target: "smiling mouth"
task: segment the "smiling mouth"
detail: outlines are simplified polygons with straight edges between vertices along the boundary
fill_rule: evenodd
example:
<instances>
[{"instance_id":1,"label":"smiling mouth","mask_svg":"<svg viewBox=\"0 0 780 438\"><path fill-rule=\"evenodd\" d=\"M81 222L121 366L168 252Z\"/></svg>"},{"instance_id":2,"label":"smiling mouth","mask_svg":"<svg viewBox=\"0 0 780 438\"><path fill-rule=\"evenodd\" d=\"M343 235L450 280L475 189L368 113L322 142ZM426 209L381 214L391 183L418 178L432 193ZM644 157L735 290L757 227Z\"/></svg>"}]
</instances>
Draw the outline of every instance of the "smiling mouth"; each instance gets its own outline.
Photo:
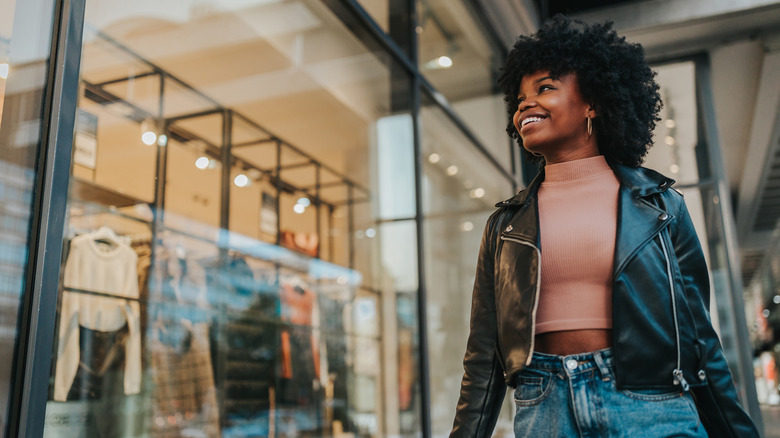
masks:
<instances>
[{"instance_id":1,"label":"smiling mouth","mask_svg":"<svg viewBox=\"0 0 780 438\"><path fill-rule=\"evenodd\" d=\"M521 127L525 127L527 125L531 123L538 122L542 121L545 118L541 117L539 117L533 116L535 117L530 117L523 119L521 123Z\"/></svg>"}]
</instances>

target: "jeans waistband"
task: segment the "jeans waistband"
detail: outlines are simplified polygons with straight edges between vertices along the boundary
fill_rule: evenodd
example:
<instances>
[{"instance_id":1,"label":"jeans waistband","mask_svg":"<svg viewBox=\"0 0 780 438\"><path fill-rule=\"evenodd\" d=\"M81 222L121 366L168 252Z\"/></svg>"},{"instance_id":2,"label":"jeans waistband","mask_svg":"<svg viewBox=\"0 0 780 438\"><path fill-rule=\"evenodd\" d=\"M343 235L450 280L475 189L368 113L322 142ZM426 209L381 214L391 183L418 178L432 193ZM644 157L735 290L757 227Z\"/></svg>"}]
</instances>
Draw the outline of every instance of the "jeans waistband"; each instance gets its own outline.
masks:
<instances>
[{"instance_id":1,"label":"jeans waistband","mask_svg":"<svg viewBox=\"0 0 780 438\"><path fill-rule=\"evenodd\" d=\"M598 369L602 376L608 375L613 364L614 358L614 353L612 347L591 352L568 355L556 355L534 352L532 358L531 362L528 368L548 371L558 373L556 372L564 371L570 375L588 371L594 368Z\"/></svg>"}]
</instances>

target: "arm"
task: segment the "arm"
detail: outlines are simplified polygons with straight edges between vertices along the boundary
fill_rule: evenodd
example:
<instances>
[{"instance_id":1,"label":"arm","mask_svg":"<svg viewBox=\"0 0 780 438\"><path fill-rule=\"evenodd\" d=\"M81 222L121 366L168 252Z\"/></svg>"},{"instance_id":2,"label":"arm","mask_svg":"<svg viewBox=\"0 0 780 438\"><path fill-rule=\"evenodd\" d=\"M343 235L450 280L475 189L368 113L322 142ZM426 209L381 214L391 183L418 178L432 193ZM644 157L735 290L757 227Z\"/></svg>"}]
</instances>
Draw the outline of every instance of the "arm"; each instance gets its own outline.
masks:
<instances>
[{"instance_id":1,"label":"arm","mask_svg":"<svg viewBox=\"0 0 780 438\"><path fill-rule=\"evenodd\" d=\"M503 377L502 368L496 353L497 333L494 286L494 261L498 212L492 215L486 226L481 243L472 300L470 332L464 359L464 374L451 438L462 437L475 438L490 437L495 426L503 399L507 390Z\"/></svg>"},{"instance_id":2,"label":"arm","mask_svg":"<svg viewBox=\"0 0 780 438\"><path fill-rule=\"evenodd\" d=\"M715 403L710 404L703 400L696 404L700 409L704 409L704 414L716 423L723 422L730 430L730 436L739 437L759 437L758 431L749 416L740 406L732 377L725 359L718 336L711 324L709 314L709 298L710 290L707 266L691 219L683 200L681 198L676 231L673 235L673 243L684 285L686 299L691 312L702 349L701 362L707 378L709 390Z\"/></svg>"}]
</instances>

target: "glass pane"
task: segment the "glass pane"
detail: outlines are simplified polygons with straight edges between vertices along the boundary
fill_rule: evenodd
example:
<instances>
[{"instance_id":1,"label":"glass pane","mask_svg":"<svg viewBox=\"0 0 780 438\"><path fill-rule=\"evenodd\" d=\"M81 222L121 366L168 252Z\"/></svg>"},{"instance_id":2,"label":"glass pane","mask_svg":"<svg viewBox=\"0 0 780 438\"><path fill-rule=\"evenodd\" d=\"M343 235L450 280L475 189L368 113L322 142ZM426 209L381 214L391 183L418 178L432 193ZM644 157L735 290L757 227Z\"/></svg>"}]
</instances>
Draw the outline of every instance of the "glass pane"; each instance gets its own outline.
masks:
<instances>
[{"instance_id":1,"label":"glass pane","mask_svg":"<svg viewBox=\"0 0 780 438\"><path fill-rule=\"evenodd\" d=\"M315 0L167 1L164 7L147 3L87 0L76 145L94 160L78 159L71 176L79 188L68 197L68 251L63 258L64 273L51 398L47 412L46 436L281 436L386 436L399 429L397 419L405 408L419 412L419 404L398 404L400 368L416 370L416 357L399 347L399 331L417 336L413 326L400 328L394 312L396 294L417 295L416 231L414 224L413 130L408 103L395 96L408 96L409 81L384 53L370 51L324 3ZM417 396L418 386L405 386L409 400ZM404 346L417 347L417 338L403 338ZM417 434L420 425L413 422L407 433ZM392 161L379 158L393 151Z\"/></svg>"},{"instance_id":2,"label":"glass pane","mask_svg":"<svg viewBox=\"0 0 780 438\"><path fill-rule=\"evenodd\" d=\"M461 0L420 0L418 4L419 65L424 76L450 103L463 121L482 143L507 169L511 169L510 142L505 132L507 117L502 95L497 94L496 70L502 59L502 54L497 52L487 39L472 10L469 2Z\"/></svg>"},{"instance_id":3,"label":"glass pane","mask_svg":"<svg viewBox=\"0 0 780 438\"><path fill-rule=\"evenodd\" d=\"M406 2L397 2L399 1L392 2L389 0L358 0L358 2L363 8L372 18L385 32L389 32L390 28L390 6L394 3L398 5Z\"/></svg>"},{"instance_id":4,"label":"glass pane","mask_svg":"<svg viewBox=\"0 0 780 438\"><path fill-rule=\"evenodd\" d=\"M7 362L0 369L0 427L6 431L10 391L14 377L12 366L18 335L17 331L20 306L25 288L25 281L29 252L30 228L36 179L36 161L40 149L44 95L49 64L54 2L46 0L0 0L0 111L0 204L2 208L0 215L0 324L2 328L0 339L0 354Z\"/></svg>"},{"instance_id":5,"label":"glass pane","mask_svg":"<svg viewBox=\"0 0 780 438\"><path fill-rule=\"evenodd\" d=\"M697 109L695 79L695 67L693 62L683 62L655 67L664 105L660 115L662 120L658 122L654 134L654 146L650 149L644 165L676 180L678 185L697 183L704 175L700 175L700 169L708 169L708 163L698 163L696 152L698 143L697 126Z\"/></svg>"},{"instance_id":6,"label":"glass pane","mask_svg":"<svg viewBox=\"0 0 780 438\"><path fill-rule=\"evenodd\" d=\"M422 108L422 142L425 161L423 165L424 177L425 253L429 357L436 370L430 372L432 429L435 436L446 436L451 429L463 371L462 365L469 329L472 289L482 231L488 217L495 209L494 204L512 195L512 185L497 173L495 169L460 133L449 119L436 106L428 105ZM505 431L511 437L511 405L508 401L497 428L498 437Z\"/></svg>"}]
</instances>

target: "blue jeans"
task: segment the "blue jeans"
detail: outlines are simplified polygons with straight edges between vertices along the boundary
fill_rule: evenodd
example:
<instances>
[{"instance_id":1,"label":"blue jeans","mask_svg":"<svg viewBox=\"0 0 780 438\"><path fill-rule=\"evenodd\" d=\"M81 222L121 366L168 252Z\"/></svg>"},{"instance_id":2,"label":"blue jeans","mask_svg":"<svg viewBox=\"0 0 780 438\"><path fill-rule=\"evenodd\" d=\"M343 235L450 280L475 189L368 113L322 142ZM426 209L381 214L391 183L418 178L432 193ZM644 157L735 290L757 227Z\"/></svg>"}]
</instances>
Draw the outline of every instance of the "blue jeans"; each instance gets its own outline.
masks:
<instances>
[{"instance_id":1,"label":"blue jeans","mask_svg":"<svg viewBox=\"0 0 780 438\"><path fill-rule=\"evenodd\" d=\"M534 353L531 364L518 374L514 396L517 410L514 423L515 437L627 437L658 438L677 437L704 438L708 436L700 421L691 394L677 390L670 392L662 390L619 390L615 385L613 355L611 348L590 353L562 356Z\"/></svg>"}]
</instances>

